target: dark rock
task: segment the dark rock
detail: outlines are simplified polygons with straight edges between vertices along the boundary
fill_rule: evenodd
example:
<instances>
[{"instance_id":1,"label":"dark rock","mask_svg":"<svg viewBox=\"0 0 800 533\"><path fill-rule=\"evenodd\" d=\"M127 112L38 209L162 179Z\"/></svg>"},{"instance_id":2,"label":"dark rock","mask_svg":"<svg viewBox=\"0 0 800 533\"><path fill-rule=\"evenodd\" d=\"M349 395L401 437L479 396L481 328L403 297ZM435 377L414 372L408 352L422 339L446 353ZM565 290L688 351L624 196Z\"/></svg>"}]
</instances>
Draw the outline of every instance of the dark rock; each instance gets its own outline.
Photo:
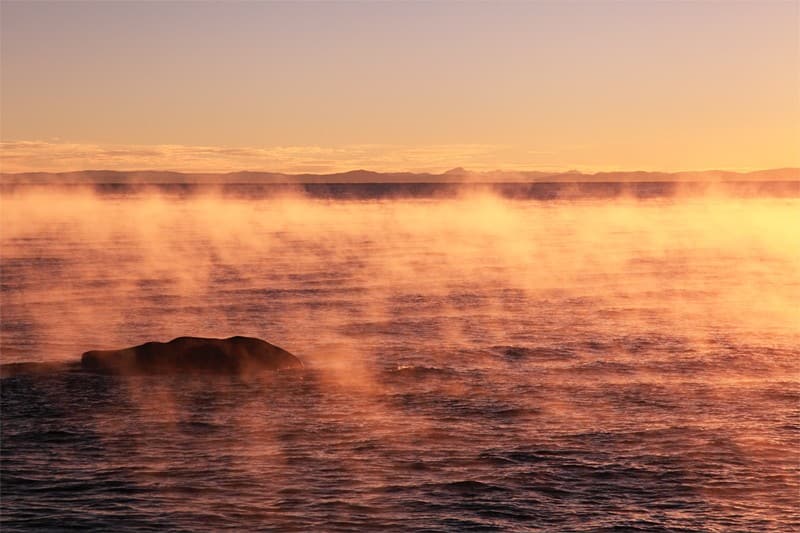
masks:
<instances>
[{"instance_id":1,"label":"dark rock","mask_svg":"<svg viewBox=\"0 0 800 533\"><path fill-rule=\"evenodd\" d=\"M256 338L237 336L224 339L189 337L180 337L166 343L150 342L137 346L118 350L88 351L82 355L81 366L84 370L101 373L124 374L186 374L199 373L222 374L241 374L266 370L275 370L304 367L302 362L292 354L278 347Z\"/></svg>"}]
</instances>

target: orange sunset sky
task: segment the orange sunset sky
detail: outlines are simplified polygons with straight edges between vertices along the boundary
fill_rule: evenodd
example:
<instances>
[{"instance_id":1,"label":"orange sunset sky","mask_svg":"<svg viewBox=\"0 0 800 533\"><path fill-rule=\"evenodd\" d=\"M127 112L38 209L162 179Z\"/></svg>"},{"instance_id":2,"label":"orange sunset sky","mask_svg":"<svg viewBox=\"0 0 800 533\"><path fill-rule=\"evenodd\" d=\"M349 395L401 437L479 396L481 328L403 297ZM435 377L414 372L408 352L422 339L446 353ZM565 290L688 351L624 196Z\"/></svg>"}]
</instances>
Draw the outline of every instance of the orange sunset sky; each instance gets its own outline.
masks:
<instances>
[{"instance_id":1,"label":"orange sunset sky","mask_svg":"<svg viewBox=\"0 0 800 533\"><path fill-rule=\"evenodd\" d=\"M458 165L472 169L549 170L747 170L800 166L800 1L750 2L433 2L429 3L337 2L1 2L2 85L0 130L3 172L103 169L129 170L331 172L360 168L382 171L441 171Z\"/></svg>"}]
</instances>

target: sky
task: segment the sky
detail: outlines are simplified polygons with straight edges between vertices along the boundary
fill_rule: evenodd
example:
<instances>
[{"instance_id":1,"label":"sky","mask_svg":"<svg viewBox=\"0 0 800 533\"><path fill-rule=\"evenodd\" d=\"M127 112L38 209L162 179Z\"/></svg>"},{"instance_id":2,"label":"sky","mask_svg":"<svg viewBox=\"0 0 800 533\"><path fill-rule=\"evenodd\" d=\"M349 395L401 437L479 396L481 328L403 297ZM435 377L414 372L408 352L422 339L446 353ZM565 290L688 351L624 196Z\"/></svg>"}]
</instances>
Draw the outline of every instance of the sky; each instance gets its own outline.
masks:
<instances>
[{"instance_id":1,"label":"sky","mask_svg":"<svg viewBox=\"0 0 800 533\"><path fill-rule=\"evenodd\" d=\"M3 0L0 4L0 133L3 172L103 169L127 170L333 172L361 168L380 171L440 171L459 166L477 170L749 170L800 166L800 1L716 2L687 1L439 2L19 2Z\"/></svg>"}]
</instances>

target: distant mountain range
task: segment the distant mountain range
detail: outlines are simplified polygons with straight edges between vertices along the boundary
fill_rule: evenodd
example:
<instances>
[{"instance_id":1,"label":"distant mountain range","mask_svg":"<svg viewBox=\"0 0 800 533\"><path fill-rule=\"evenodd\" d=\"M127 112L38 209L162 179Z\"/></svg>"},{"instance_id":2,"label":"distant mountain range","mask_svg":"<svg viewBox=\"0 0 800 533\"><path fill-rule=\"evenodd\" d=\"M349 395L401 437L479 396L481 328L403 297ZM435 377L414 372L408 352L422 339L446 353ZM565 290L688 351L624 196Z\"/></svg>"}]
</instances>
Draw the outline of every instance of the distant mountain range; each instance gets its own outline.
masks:
<instances>
[{"instance_id":1,"label":"distant mountain range","mask_svg":"<svg viewBox=\"0 0 800 533\"><path fill-rule=\"evenodd\" d=\"M669 182L692 181L728 182L743 181L800 181L800 168L782 168L741 173L737 172L712 170L708 171L662 172L632 171L585 173L577 171L558 172L526 171L469 171L459 167L443 173L381 172L362 170L328 174L294 174L246 171L225 173L186 173L166 171L126 171L92 170L66 172L0 173L0 183L7 184L112 184L119 183L140 184L189 183L419 183L429 182L434 183L502 183L525 182L553 183L574 182Z\"/></svg>"}]
</instances>

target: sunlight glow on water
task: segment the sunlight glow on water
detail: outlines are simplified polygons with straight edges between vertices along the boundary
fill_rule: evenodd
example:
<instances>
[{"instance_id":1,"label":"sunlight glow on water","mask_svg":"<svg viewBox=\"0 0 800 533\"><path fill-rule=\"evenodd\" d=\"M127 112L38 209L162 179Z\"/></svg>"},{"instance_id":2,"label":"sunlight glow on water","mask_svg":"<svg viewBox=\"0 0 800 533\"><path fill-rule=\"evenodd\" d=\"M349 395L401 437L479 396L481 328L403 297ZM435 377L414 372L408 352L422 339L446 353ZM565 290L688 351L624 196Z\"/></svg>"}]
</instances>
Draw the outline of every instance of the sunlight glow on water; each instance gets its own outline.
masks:
<instances>
[{"instance_id":1,"label":"sunlight glow on water","mask_svg":"<svg viewBox=\"0 0 800 533\"><path fill-rule=\"evenodd\" d=\"M260 337L287 349L306 361L308 370L255 379L94 376L68 369L5 378L2 387L2 520L5 528L61 524L95 529L221 528L499 530L611 528L786 531L797 527L800 414L800 252L800 198L709 195L636 198L509 199L473 191L457 198L351 199L309 198L298 194L221 196L211 191L180 195L156 189L97 194L84 189L34 189L5 193L2 199L2 362L69 362L88 349L116 348L184 335Z\"/></svg>"}]
</instances>

